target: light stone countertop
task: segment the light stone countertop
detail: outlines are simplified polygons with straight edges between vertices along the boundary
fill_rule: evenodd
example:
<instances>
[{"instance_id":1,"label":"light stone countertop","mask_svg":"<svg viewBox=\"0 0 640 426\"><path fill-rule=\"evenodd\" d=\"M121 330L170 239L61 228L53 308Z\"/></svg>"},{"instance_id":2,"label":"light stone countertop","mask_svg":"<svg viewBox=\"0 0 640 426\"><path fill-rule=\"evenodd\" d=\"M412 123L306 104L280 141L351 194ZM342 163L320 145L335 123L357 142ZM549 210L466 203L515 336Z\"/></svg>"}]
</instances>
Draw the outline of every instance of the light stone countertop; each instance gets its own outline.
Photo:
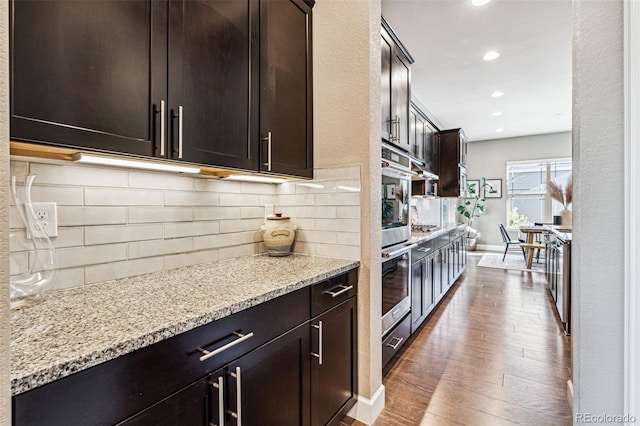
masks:
<instances>
[{"instance_id":1,"label":"light stone countertop","mask_svg":"<svg viewBox=\"0 0 640 426\"><path fill-rule=\"evenodd\" d=\"M53 292L34 297L27 307L14 309L11 313L11 373L12 395L18 394L136 350L293 291L345 272L360 265L358 261L293 254L287 257L249 256L100 283L62 292Z\"/></svg>"},{"instance_id":2,"label":"light stone countertop","mask_svg":"<svg viewBox=\"0 0 640 426\"><path fill-rule=\"evenodd\" d=\"M412 231L411 236L408 242L413 244L414 243L419 243L428 241L437 237L448 233L454 230L460 226L460 224L448 224L443 227L437 230L429 232L416 232Z\"/></svg>"}]
</instances>

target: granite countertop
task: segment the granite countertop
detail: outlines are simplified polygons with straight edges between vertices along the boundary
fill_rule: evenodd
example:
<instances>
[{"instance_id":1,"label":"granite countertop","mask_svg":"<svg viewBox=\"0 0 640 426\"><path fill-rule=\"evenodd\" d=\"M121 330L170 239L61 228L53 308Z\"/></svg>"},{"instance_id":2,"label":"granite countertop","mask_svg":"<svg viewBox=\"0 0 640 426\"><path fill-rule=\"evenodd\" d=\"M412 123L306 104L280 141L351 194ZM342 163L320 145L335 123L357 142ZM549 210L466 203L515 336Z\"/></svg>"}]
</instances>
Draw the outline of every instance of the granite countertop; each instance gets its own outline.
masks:
<instances>
[{"instance_id":1,"label":"granite countertop","mask_svg":"<svg viewBox=\"0 0 640 426\"><path fill-rule=\"evenodd\" d=\"M417 243L425 242L447 233L454 230L461 225L459 224L449 224L435 231L427 232L416 232L412 231L411 236L408 242L412 244Z\"/></svg>"},{"instance_id":2,"label":"granite countertop","mask_svg":"<svg viewBox=\"0 0 640 426\"><path fill-rule=\"evenodd\" d=\"M18 394L176 335L301 288L340 274L358 266L358 261L302 255L283 257L269 257L265 255L254 255L100 283L62 292L52 292L31 298L26 305L11 311L11 371L12 395Z\"/></svg>"}]
</instances>

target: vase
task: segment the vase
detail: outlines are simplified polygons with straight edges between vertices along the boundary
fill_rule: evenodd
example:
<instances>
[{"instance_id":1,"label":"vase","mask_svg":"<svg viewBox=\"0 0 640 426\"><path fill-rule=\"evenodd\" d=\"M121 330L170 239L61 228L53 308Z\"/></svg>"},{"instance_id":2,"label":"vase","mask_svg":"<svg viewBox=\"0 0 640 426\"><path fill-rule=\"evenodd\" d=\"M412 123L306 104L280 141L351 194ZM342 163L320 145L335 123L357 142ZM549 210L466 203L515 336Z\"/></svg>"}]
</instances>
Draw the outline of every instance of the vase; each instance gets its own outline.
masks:
<instances>
[{"instance_id":1,"label":"vase","mask_svg":"<svg viewBox=\"0 0 640 426\"><path fill-rule=\"evenodd\" d=\"M268 250L268 255L278 257L291 255L291 247L295 237L295 233L297 226L290 222L290 217L284 216L280 213L277 213L273 216L266 217L266 223L259 228L262 230L264 243Z\"/></svg>"},{"instance_id":2,"label":"vase","mask_svg":"<svg viewBox=\"0 0 640 426\"><path fill-rule=\"evenodd\" d=\"M467 250L470 251L475 251L477 248L477 239L475 238L467 238L466 243L467 241Z\"/></svg>"},{"instance_id":3,"label":"vase","mask_svg":"<svg viewBox=\"0 0 640 426\"><path fill-rule=\"evenodd\" d=\"M572 211L566 208L563 208L560 213L561 219L561 225L564 227L571 227L572 225Z\"/></svg>"}]
</instances>

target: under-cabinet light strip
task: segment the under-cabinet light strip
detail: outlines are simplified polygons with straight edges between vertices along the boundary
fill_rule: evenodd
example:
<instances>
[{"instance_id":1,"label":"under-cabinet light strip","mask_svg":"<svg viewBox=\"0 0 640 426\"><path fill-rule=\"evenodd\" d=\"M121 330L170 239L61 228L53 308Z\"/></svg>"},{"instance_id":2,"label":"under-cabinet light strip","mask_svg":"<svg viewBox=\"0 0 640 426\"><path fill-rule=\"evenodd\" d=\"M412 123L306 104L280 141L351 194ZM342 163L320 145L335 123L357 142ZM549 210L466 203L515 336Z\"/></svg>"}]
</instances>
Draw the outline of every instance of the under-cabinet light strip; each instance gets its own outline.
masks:
<instances>
[{"instance_id":1,"label":"under-cabinet light strip","mask_svg":"<svg viewBox=\"0 0 640 426\"><path fill-rule=\"evenodd\" d=\"M72 160L79 163L104 165L151 170L187 173L200 173L200 167L178 165L159 162L146 161L111 157L83 153L79 153L72 156Z\"/></svg>"}]
</instances>

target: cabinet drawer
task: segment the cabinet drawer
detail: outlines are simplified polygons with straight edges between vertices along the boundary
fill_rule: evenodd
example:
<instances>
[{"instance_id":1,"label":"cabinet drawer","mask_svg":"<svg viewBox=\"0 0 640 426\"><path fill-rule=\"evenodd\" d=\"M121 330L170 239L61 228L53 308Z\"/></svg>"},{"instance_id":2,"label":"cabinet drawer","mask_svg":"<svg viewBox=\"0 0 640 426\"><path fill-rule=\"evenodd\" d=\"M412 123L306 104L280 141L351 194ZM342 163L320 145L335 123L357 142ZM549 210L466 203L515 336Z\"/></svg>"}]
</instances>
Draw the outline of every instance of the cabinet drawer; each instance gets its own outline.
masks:
<instances>
[{"instance_id":1,"label":"cabinet drawer","mask_svg":"<svg viewBox=\"0 0 640 426\"><path fill-rule=\"evenodd\" d=\"M91 424L114 424L183 388L187 384L192 383L283 333L306 321L309 317L309 287L296 291L130 353L19 395L13 398L13 424L40 424L44 418L48 425ZM253 335L204 361L198 360L203 354L194 350L199 347L213 351L240 339L234 332L247 335L253 331Z\"/></svg>"},{"instance_id":2,"label":"cabinet drawer","mask_svg":"<svg viewBox=\"0 0 640 426\"><path fill-rule=\"evenodd\" d=\"M311 293L311 317L315 316L340 303L357 294L358 271L357 267L342 275L328 279L312 286Z\"/></svg>"},{"instance_id":3,"label":"cabinet drawer","mask_svg":"<svg viewBox=\"0 0 640 426\"><path fill-rule=\"evenodd\" d=\"M450 237L448 233L437 237L434 241L434 249L438 249L450 243Z\"/></svg>"},{"instance_id":4,"label":"cabinet drawer","mask_svg":"<svg viewBox=\"0 0 640 426\"><path fill-rule=\"evenodd\" d=\"M409 314L400 322L396 328L391 331L382 343L382 367L386 366L400 349L406 342L410 335L411 323L411 315Z\"/></svg>"}]
</instances>

